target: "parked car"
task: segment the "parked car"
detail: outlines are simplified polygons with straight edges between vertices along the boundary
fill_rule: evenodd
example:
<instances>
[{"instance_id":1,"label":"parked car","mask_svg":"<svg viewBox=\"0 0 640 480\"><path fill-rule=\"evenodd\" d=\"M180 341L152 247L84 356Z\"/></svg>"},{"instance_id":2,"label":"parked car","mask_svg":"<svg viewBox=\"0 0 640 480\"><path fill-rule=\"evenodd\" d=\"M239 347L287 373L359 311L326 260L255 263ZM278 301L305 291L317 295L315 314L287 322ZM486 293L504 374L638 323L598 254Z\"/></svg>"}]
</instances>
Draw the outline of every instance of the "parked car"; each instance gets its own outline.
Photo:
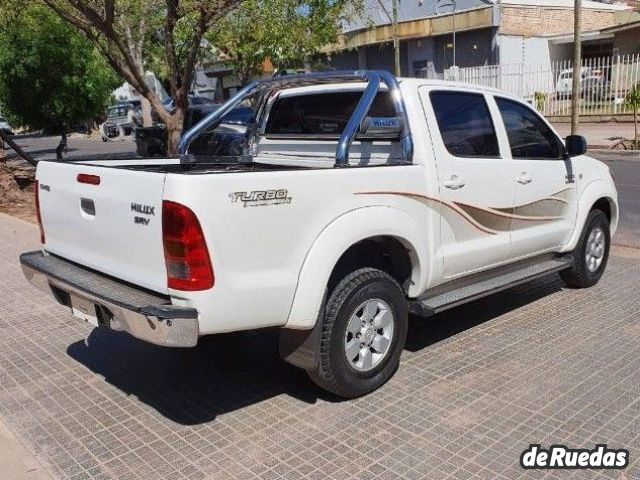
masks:
<instances>
[{"instance_id":1,"label":"parked car","mask_svg":"<svg viewBox=\"0 0 640 480\"><path fill-rule=\"evenodd\" d=\"M107 108L107 118L101 126L101 132L103 141L121 136L122 135L128 136L132 134L135 128L142 123L141 118L142 114L140 101L124 101Z\"/></svg>"},{"instance_id":2,"label":"parked car","mask_svg":"<svg viewBox=\"0 0 640 480\"><path fill-rule=\"evenodd\" d=\"M603 99L606 95L608 83L603 70L589 67L581 67L581 73L580 88L581 96L596 97L596 99ZM573 69L566 69L559 74L556 85L556 95L560 98L571 98L572 94L573 80Z\"/></svg>"},{"instance_id":3,"label":"parked car","mask_svg":"<svg viewBox=\"0 0 640 480\"><path fill-rule=\"evenodd\" d=\"M124 331L149 342L170 347L194 347L203 335L268 327L280 327L280 353L285 360L306 370L315 383L341 397L358 397L383 385L396 371L405 342L409 312L427 316L558 271L568 287L583 288L597 284L606 269L611 238L618 225L618 195L609 167L586 155L586 139L570 135L564 143L546 120L521 99L499 90L425 79L397 79L387 72L363 71L282 77L253 84L183 137L180 158L97 161L38 162L36 190L42 249L20 256L25 276L82 320L97 326ZM194 137L215 127L242 99L258 90L265 91L247 156L210 158L199 162L188 154Z\"/></svg>"},{"instance_id":4,"label":"parked car","mask_svg":"<svg viewBox=\"0 0 640 480\"><path fill-rule=\"evenodd\" d=\"M193 143L191 152L196 155L230 156L241 155L247 143L251 125L255 122L255 112L250 107L237 107L230 112L215 129L204 133ZM143 128L137 128L135 132L137 154L143 157L165 156L167 152L167 138L165 126L161 124L153 127ZM184 126L184 131L188 130L209 114L219 109L220 105L208 103L190 106L185 117Z\"/></svg>"},{"instance_id":5,"label":"parked car","mask_svg":"<svg viewBox=\"0 0 640 480\"><path fill-rule=\"evenodd\" d=\"M154 122L153 127L140 127L135 130L136 150L138 155L144 157L159 157L167 155L167 137L166 128L157 112L153 110L152 115ZM192 127L198 120L220 107L211 101L203 97L189 96L189 104L183 126L184 130ZM163 106L167 111L172 112L174 108L173 99L169 98L163 102Z\"/></svg>"},{"instance_id":6,"label":"parked car","mask_svg":"<svg viewBox=\"0 0 640 480\"><path fill-rule=\"evenodd\" d=\"M4 117L0 117L0 131L7 135L12 135L14 134L13 129L9 123Z\"/></svg>"}]
</instances>

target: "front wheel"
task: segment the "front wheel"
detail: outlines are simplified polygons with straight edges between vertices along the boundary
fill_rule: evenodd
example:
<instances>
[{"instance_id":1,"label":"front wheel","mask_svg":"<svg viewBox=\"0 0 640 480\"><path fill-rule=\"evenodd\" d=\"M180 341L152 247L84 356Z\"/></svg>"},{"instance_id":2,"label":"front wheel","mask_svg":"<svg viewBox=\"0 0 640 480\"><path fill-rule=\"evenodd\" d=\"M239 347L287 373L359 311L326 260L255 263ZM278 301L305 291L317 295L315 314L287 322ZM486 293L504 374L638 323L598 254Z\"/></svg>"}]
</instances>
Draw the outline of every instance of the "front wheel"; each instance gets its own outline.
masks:
<instances>
[{"instance_id":1,"label":"front wheel","mask_svg":"<svg viewBox=\"0 0 640 480\"><path fill-rule=\"evenodd\" d=\"M353 398L367 394L383 385L396 371L406 338L408 313L406 299L398 282L385 272L372 268L363 268L350 273L330 293L325 304L319 349L319 360L316 369L307 372L311 379L321 387L341 397Z\"/></svg>"},{"instance_id":2,"label":"front wheel","mask_svg":"<svg viewBox=\"0 0 640 480\"><path fill-rule=\"evenodd\" d=\"M605 270L609 255L610 245L610 235L609 220L603 211L595 209L589 213L580 240L573 253L575 264L572 268L561 272L561 277L570 288L586 288L594 285L599 281Z\"/></svg>"}]
</instances>

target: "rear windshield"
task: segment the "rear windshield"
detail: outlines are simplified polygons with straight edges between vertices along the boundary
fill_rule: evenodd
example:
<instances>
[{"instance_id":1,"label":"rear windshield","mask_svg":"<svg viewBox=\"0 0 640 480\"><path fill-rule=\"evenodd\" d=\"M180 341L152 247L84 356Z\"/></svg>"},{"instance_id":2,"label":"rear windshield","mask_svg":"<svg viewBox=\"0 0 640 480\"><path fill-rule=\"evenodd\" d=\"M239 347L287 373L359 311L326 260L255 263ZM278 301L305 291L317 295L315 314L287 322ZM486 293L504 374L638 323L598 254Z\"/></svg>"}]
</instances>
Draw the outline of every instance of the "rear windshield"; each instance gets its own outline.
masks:
<instances>
[{"instance_id":1,"label":"rear windshield","mask_svg":"<svg viewBox=\"0 0 640 480\"><path fill-rule=\"evenodd\" d=\"M339 92L329 93L325 92L298 96L282 97L275 102L271 110L265 131L266 135L275 134L321 135L338 137L344 129L362 95L360 91L353 92ZM396 113L392 100L388 92L379 92L376 97L368 115L372 117L395 117Z\"/></svg>"}]
</instances>

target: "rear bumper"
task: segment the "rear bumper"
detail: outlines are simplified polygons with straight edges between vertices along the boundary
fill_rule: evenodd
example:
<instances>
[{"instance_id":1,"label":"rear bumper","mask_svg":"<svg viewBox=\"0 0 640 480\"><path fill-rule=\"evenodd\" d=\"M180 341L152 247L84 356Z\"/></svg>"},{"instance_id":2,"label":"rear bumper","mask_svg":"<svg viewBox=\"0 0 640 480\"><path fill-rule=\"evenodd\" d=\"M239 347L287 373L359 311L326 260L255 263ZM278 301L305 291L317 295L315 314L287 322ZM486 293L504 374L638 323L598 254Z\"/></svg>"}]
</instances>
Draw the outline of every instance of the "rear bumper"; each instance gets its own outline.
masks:
<instances>
[{"instance_id":1,"label":"rear bumper","mask_svg":"<svg viewBox=\"0 0 640 480\"><path fill-rule=\"evenodd\" d=\"M118 331L125 331L138 338L158 345L174 347L191 347L196 345L199 335L198 312L194 308L181 307L172 305L169 297L142 289L104 275L53 255L38 251L21 254L20 260L25 277L36 287L51 295L61 304L71 308L71 296L92 302L96 307L96 314L99 324Z\"/></svg>"}]
</instances>

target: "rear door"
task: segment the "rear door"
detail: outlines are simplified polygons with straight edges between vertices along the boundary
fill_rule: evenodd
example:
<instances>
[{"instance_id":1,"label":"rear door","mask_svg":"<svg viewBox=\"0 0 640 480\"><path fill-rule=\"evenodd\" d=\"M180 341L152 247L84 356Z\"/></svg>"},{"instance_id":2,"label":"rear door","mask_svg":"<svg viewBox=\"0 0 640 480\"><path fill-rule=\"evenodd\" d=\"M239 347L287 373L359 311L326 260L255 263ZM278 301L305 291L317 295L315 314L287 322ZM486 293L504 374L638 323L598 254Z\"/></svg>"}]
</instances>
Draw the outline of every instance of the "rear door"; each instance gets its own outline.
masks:
<instances>
[{"instance_id":1,"label":"rear door","mask_svg":"<svg viewBox=\"0 0 640 480\"><path fill-rule=\"evenodd\" d=\"M162 238L162 203L165 175L157 172L148 172L109 167L57 162L40 162L37 173L42 219L46 239L44 248L49 252L120 279L163 293L167 291L166 271Z\"/></svg>"},{"instance_id":2,"label":"rear door","mask_svg":"<svg viewBox=\"0 0 640 480\"><path fill-rule=\"evenodd\" d=\"M542 117L526 104L512 99L496 96L495 99L510 145L509 153L514 160L516 196L512 227L512 250L517 258L556 249L562 246L573 228L576 214L576 191L572 168L572 160L564 157L564 148L560 139Z\"/></svg>"},{"instance_id":3,"label":"rear door","mask_svg":"<svg viewBox=\"0 0 640 480\"><path fill-rule=\"evenodd\" d=\"M432 204L441 214L441 245L445 276L452 277L491 267L509 260L511 255L510 246L511 210L514 204L515 188L512 161L501 157L500 146L487 98L483 93L471 90L433 89L422 88L421 93L424 108L430 128L439 183L439 198L431 199Z\"/></svg>"}]
</instances>

